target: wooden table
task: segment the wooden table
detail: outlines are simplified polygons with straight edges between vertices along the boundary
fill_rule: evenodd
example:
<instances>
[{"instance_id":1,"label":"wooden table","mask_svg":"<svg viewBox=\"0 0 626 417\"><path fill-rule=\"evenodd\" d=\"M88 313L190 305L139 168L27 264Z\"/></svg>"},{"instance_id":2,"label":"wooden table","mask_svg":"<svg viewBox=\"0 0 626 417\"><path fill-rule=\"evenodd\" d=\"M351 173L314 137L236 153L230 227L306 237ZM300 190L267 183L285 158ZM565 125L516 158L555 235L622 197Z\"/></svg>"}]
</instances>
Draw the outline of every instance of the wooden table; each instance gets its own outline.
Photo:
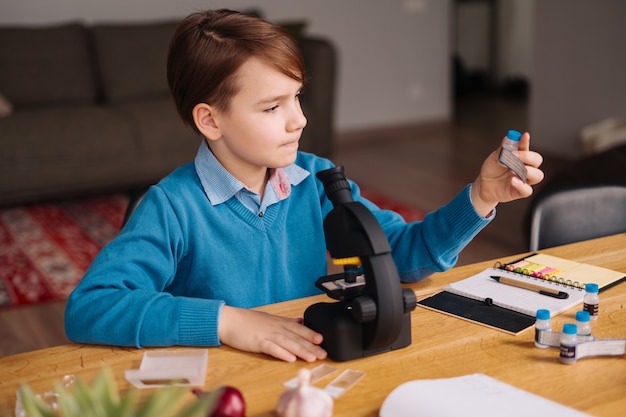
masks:
<instances>
[{"instance_id":1,"label":"wooden table","mask_svg":"<svg viewBox=\"0 0 626 417\"><path fill-rule=\"evenodd\" d=\"M340 370L351 369L364 371L366 375L357 385L335 401L335 416L377 416L381 405L388 394L401 383L412 380L452 377L476 373L483 373L512 385L596 416L626 416L626 359L621 357L585 358L572 365L560 364L557 349L538 349L533 346L534 330L530 329L514 336L419 307L412 314L412 344L406 348L362 359L345 362L326 361ZM120 390L129 386L124 377L124 370L138 368L144 351L138 349L70 344L61 346L0 358L0 407L14 408L16 387L22 382L28 382L34 390L40 392L50 389L53 382L67 373L88 380L106 364L113 370ZM313 368L318 365L303 362L285 363L266 356L246 353L226 347L209 348L209 362L205 390L221 385L233 385L242 391L248 407L248 416L272 416L278 396L284 391L282 383L295 376L301 367ZM626 272L626 233L605 238L543 250L545 253ZM626 282L601 293L599 319L593 326L593 333L600 338L626 338ZM420 299L441 289L445 284L462 279L493 265L495 260L459 267L433 276L419 283L410 285ZM322 295L263 307L264 311L295 317L300 316L309 305L328 298ZM564 322L574 322L574 311L568 311L553 319L553 326L559 329ZM340 372L335 373L315 384L323 387ZM511 261L525 254L518 254L498 261Z\"/></svg>"}]
</instances>

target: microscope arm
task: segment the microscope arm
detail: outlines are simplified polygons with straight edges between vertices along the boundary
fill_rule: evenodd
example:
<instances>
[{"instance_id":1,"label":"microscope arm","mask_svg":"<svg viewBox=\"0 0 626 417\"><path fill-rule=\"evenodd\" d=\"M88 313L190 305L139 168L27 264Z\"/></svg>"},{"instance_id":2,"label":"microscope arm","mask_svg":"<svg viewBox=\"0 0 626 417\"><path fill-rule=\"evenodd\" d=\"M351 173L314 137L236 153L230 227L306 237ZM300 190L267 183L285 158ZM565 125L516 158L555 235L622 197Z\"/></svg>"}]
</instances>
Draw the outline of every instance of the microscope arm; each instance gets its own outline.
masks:
<instances>
[{"instance_id":1,"label":"microscope arm","mask_svg":"<svg viewBox=\"0 0 626 417\"><path fill-rule=\"evenodd\" d=\"M330 358L341 361L380 353L408 346L411 342L411 311L415 309L416 303L415 293L409 289L402 289L397 271L385 233L375 217L362 203L353 201L349 184L344 175L342 167L335 167L315 174L323 182L325 191L334 207L326 216L323 224L327 247L332 258L344 265L344 273L319 278L315 284L330 296L339 301L334 303L317 303L308 307L304 314L304 324L325 336L322 345L327 351Z\"/></svg>"},{"instance_id":2,"label":"microscope arm","mask_svg":"<svg viewBox=\"0 0 626 417\"><path fill-rule=\"evenodd\" d=\"M347 242L343 241L342 250L329 248L331 256L335 257L335 253L357 255L361 260L366 280L362 296L355 299L353 303L359 303L364 301L361 297L368 297L373 300L376 308L376 315L375 320L363 323L364 329L364 347L368 349L375 349L389 344L396 340L401 330L403 315L405 311L400 281L395 264L391 255L391 249L383 230L373 214L362 203L352 202L343 206L353 221L352 225L357 228L359 233L365 236L357 242L368 242L368 247L361 248L361 253L356 253L350 248L355 241ZM338 228L330 218L328 225L332 231L339 231L343 228ZM330 238L330 242L340 242L343 240ZM343 251L348 247L348 252ZM353 233L357 231L353 229Z\"/></svg>"}]
</instances>

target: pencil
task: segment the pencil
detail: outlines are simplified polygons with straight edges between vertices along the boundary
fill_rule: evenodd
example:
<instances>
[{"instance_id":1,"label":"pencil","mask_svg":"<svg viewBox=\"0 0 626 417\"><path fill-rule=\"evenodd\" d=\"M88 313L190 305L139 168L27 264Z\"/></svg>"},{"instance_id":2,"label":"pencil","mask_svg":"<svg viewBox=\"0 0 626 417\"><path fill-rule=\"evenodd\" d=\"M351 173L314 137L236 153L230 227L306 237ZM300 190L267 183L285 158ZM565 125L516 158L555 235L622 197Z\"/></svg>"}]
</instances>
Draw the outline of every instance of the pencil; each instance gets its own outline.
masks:
<instances>
[{"instance_id":1,"label":"pencil","mask_svg":"<svg viewBox=\"0 0 626 417\"><path fill-rule=\"evenodd\" d=\"M491 276L491 278L503 284L509 285L520 288L528 290L537 292L543 295L561 299L565 299L569 297L569 293L556 289L548 288L534 284L530 282L524 282L520 281L510 278L502 276Z\"/></svg>"}]
</instances>

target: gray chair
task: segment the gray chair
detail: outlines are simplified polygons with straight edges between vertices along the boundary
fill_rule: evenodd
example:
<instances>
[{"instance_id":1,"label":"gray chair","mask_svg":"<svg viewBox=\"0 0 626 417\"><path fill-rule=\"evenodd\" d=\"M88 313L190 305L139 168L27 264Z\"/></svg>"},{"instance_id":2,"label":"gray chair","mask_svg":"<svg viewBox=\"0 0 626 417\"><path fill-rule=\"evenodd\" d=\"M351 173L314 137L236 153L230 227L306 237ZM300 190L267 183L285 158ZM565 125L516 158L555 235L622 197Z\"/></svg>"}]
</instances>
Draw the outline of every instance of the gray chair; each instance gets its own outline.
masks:
<instances>
[{"instance_id":1,"label":"gray chair","mask_svg":"<svg viewBox=\"0 0 626 417\"><path fill-rule=\"evenodd\" d=\"M545 248L626 232L626 185L582 185L558 189L553 189L543 194L537 195L532 204L530 215L530 250L534 251Z\"/></svg>"}]
</instances>

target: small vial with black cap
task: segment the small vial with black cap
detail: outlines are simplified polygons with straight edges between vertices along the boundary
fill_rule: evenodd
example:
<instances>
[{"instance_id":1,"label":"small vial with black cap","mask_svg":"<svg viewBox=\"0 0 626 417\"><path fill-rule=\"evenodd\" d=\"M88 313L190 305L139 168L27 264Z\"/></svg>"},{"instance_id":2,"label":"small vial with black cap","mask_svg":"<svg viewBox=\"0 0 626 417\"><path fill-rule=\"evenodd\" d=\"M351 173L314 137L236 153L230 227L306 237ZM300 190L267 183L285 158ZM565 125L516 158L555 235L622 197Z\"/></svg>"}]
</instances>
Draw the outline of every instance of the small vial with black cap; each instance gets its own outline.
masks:
<instances>
[{"instance_id":1,"label":"small vial with black cap","mask_svg":"<svg viewBox=\"0 0 626 417\"><path fill-rule=\"evenodd\" d=\"M599 312L599 288L597 284L593 283L586 283L585 286L585 294L583 298L583 310L588 311L590 316L590 320L597 320Z\"/></svg>"},{"instance_id":2,"label":"small vial with black cap","mask_svg":"<svg viewBox=\"0 0 626 417\"><path fill-rule=\"evenodd\" d=\"M577 336L577 328L576 324L569 323L563 325L563 329L562 333L560 337L560 353L559 358L562 363L567 364L572 364L576 362L576 349L578 341Z\"/></svg>"},{"instance_id":3,"label":"small vial with black cap","mask_svg":"<svg viewBox=\"0 0 626 417\"><path fill-rule=\"evenodd\" d=\"M546 309L540 309L536 311L535 334L535 346L541 348L546 348L550 346L545 344L540 343L540 335L545 331L551 331L552 329L550 318L550 311Z\"/></svg>"}]
</instances>

